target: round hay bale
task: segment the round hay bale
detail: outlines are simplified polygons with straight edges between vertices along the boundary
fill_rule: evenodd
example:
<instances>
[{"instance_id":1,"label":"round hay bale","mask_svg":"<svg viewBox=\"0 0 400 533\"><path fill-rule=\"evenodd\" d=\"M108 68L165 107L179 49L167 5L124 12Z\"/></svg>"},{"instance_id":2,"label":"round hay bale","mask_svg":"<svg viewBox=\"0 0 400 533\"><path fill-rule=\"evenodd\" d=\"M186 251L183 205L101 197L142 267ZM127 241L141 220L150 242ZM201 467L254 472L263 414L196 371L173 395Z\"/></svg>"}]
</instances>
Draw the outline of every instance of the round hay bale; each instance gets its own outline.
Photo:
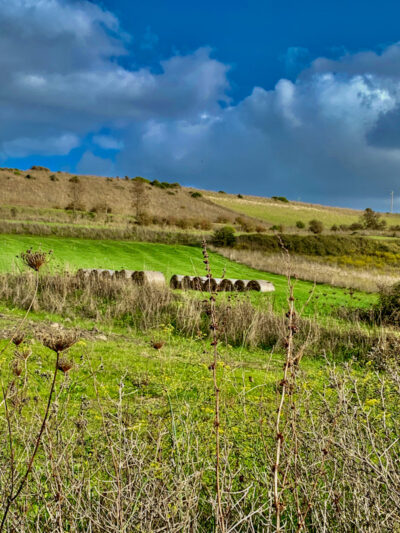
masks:
<instances>
[{"instance_id":1,"label":"round hay bale","mask_svg":"<svg viewBox=\"0 0 400 533\"><path fill-rule=\"evenodd\" d=\"M187 276L183 276L182 282L182 286L180 287L184 290L187 290L192 288L192 276L191 276L185 275Z\"/></svg>"},{"instance_id":2,"label":"round hay bale","mask_svg":"<svg viewBox=\"0 0 400 533\"><path fill-rule=\"evenodd\" d=\"M222 279L218 278L212 278L210 279L206 278L206 280L203 284L203 290L207 292L214 292L218 290Z\"/></svg>"},{"instance_id":3,"label":"round hay bale","mask_svg":"<svg viewBox=\"0 0 400 533\"><path fill-rule=\"evenodd\" d=\"M133 275L135 271L123 269L119 271L116 271L114 275L115 275L116 279L129 280L131 280Z\"/></svg>"},{"instance_id":4,"label":"round hay bale","mask_svg":"<svg viewBox=\"0 0 400 533\"><path fill-rule=\"evenodd\" d=\"M219 287L220 291L228 291L230 292L234 290L234 283L238 280L227 279L229 278L224 278L221 282Z\"/></svg>"},{"instance_id":5,"label":"round hay bale","mask_svg":"<svg viewBox=\"0 0 400 533\"><path fill-rule=\"evenodd\" d=\"M90 278L97 280L100 279L101 273L104 270L102 269L92 269L90 272Z\"/></svg>"},{"instance_id":6,"label":"round hay bale","mask_svg":"<svg viewBox=\"0 0 400 533\"><path fill-rule=\"evenodd\" d=\"M155 271L135 271L132 277L133 281L139 285L154 286L163 287L167 284L164 276L161 272Z\"/></svg>"},{"instance_id":7,"label":"round hay bale","mask_svg":"<svg viewBox=\"0 0 400 533\"><path fill-rule=\"evenodd\" d=\"M89 277L91 273L91 269L79 269L76 273L76 277L80 278L81 279L85 279L89 278Z\"/></svg>"},{"instance_id":8,"label":"round hay bale","mask_svg":"<svg viewBox=\"0 0 400 533\"><path fill-rule=\"evenodd\" d=\"M111 279L114 275L114 271L112 270L107 269L103 269L100 273L100 277L103 279Z\"/></svg>"},{"instance_id":9,"label":"round hay bale","mask_svg":"<svg viewBox=\"0 0 400 533\"><path fill-rule=\"evenodd\" d=\"M177 289L181 289L182 287L182 282L184 277L185 276L176 274L172 276L170 280L170 288L175 290Z\"/></svg>"},{"instance_id":10,"label":"round hay bale","mask_svg":"<svg viewBox=\"0 0 400 533\"><path fill-rule=\"evenodd\" d=\"M238 291L239 292L244 292L246 289L249 282L249 280L236 280L236 281L234 284L234 290Z\"/></svg>"},{"instance_id":11,"label":"round hay bale","mask_svg":"<svg viewBox=\"0 0 400 533\"><path fill-rule=\"evenodd\" d=\"M191 283L191 287L193 290L202 291L203 289L203 285L207 278L206 276L196 276L192 278Z\"/></svg>"},{"instance_id":12,"label":"round hay bale","mask_svg":"<svg viewBox=\"0 0 400 533\"><path fill-rule=\"evenodd\" d=\"M252 290L260 292L272 292L275 290L274 285L270 282L266 280L251 280L248 284L246 288L248 290Z\"/></svg>"}]
</instances>

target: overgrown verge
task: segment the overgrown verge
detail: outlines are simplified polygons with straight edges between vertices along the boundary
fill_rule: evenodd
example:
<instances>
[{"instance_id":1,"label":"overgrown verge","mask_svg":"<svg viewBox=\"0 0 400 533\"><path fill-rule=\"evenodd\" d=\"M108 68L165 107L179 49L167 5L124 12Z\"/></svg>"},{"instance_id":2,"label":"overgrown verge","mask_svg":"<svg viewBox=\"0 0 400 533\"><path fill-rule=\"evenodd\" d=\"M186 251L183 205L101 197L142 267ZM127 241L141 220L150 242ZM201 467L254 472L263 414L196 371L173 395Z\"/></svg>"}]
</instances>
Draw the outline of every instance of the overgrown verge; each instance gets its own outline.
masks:
<instances>
[{"instance_id":1,"label":"overgrown verge","mask_svg":"<svg viewBox=\"0 0 400 533\"><path fill-rule=\"evenodd\" d=\"M35 311L41 310L71 318L78 317L130 326L141 331L149 330L164 324L171 324L177 333L191 337L209 335L207 308L204 301L189 293L176 293L168 289L160 290L149 287L140 287L122 280L83 280L68 274L58 275L46 275L39 278L38 293L33 305ZM315 319L300 318L299 323L299 335L295 337L298 344L304 345L308 355L334 354L336 359L354 359L365 362L372 359L381 366L394 357L400 345L397 335L378 328L364 329L356 321L340 327L336 322L330 326L322 325ZM245 295L232 295L217 302L217 319L221 328L220 337L223 342L235 346L260 347L281 350L285 335L285 316L277 314L271 309L255 308ZM0 279L0 299L9 305L27 308L36 281L30 274L1 274Z\"/></svg>"},{"instance_id":2,"label":"overgrown verge","mask_svg":"<svg viewBox=\"0 0 400 533\"><path fill-rule=\"evenodd\" d=\"M15 234L80 238L99 240L107 239L112 240L131 240L143 242L149 242L169 244L179 244L193 246L201 246L202 235L198 233L191 233L187 231L175 231L155 230L141 226L126 227L125 229L111 228L99 228L64 224L62 225L53 224L51 225L34 223L12 222L0 220L0 233L5 234Z\"/></svg>"}]
</instances>

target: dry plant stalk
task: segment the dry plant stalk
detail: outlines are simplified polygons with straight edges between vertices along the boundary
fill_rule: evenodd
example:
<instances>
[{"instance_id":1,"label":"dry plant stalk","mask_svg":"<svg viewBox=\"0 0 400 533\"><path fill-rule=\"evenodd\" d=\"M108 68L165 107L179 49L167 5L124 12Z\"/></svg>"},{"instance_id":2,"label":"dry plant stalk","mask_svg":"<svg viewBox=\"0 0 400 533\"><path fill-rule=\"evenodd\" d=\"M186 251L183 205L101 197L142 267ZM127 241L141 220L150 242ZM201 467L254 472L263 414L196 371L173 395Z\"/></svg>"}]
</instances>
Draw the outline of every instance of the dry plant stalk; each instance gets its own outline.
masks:
<instances>
[{"instance_id":1,"label":"dry plant stalk","mask_svg":"<svg viewBox=\"0 0 400 533\"><path fill-rule=\"evenodd\" d=\"M216 520L216 532L220 531L223 533L226 531L225 520L222 504L221 472L220 471L220 390L217 375L218 351L218 327L216 309L216 295L217 287L212 291L211 284L212 274L205 240L203 240L202 246L203 262L205 266L209 296L210 308L209 306L211 338L212 337L211 345L213 349L213 360L209 368L212 370L215 399L215 417L214 421L215 435L215 467L217 504L215 522Z\"/></svg>"},{"instance_id":2,"label":"dry plant stalk","mask_svg":"<svg viewBox=\"0 0 400 533\"><path fill-rule=\"evenodd\" d=\"M2 518L0 525L0 532L3 531L10 508L22 491L26 483L33 466L34 461L37 454L46 425L50 411L57 375L60 365L60 354L77 342L78 338L75 332L59 332L54 335L46 334L42 340L44 345L56 353L56 358L51 385L48 396L46 408L38 434L36 438L34 448L29 460L25 471L16 489L15 486L15 473L14 454L11 421L7 403L7 394L3 388L3 392L8 430L10 451L10 488Z\"/></svg>"}]
</instances>

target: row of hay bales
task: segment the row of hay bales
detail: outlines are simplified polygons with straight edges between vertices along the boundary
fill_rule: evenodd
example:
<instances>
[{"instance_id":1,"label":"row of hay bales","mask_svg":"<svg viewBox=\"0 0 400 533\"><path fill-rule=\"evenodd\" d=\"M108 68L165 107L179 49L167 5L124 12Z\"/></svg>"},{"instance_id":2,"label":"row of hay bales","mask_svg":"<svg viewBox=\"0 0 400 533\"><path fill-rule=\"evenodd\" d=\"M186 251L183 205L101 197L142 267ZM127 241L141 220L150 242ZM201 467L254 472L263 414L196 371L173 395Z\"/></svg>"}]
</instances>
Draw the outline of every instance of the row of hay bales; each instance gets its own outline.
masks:
<instances>
[{"instance_id":1,"label":"row of hay bales","mask_svg":"<svg viewBox=\"0 0 400 533\"><path fill-rule=\"evenodd\" d=\"M261 292L271 292L275 290L274 285L270 282L266 280L246 280L223 278L225 279L215 278L208 279L206 276L195 276L173 275L170 281L170 288L175 289L191 290L212 291L235 291L242 292L250 290Z\"/></svg>"},{"instance_id":2,"label":"row of hay bales","mask_svg":"<svg viewBox=\"0 0 400 533\"><path fill-rule=\"evenodd\" d=\"M131 280L139 285L150 285L162 287L166 287L166 281L164 276L161 272L155 271L141 271L121 270L117 271L106 269L79 269L77 272L77 276L82 279L103 280L110 279L127 280Z\"/></svg>"}]
</instances>

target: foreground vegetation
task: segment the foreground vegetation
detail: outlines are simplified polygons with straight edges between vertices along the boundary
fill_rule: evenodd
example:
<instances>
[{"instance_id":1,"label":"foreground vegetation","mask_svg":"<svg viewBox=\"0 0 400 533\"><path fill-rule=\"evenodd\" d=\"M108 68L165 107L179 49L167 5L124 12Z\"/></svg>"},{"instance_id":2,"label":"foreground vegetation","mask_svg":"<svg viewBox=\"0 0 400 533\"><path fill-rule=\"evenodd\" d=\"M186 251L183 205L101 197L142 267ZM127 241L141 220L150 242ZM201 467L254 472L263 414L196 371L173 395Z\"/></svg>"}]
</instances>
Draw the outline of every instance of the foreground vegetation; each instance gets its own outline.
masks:
<instances>
[{"instance_id":1,"label":"foreground vegetation","mask_svg":"<svg viewBox=\"0 0 400 533\"><path fill-rule=\"evenodd\" d=\"M5 339L0 349L4 415L0 418L0 430L5 446L0 457L0 492L4 531L101 532L141 531L246 532L352 531L389 532L400 528L399 407L400 377L394 350L383 351L384 331L374 338L354 329L350 333L328 330L296 315L289 289L288 316L252 307L249 301L227 302L216 294L201 301L186 293L174 293L119 283L83 284L72 276L2 275L0 299L5 302L0 319ZM36 279L40 282L33 302L34 312L18 327L35 293Z\"/></svg>"}]
</instances>

